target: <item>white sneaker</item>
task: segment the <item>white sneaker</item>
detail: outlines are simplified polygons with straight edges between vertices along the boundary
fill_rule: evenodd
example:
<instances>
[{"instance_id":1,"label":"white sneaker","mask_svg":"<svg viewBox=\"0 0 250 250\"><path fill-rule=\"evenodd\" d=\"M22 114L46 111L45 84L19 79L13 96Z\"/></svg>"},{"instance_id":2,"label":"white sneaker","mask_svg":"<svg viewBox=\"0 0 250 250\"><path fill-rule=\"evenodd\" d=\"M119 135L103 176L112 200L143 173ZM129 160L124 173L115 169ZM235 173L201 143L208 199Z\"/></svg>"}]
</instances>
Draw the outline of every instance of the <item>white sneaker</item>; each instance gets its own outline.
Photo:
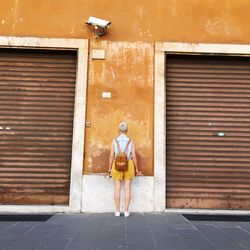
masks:
<instances>
[{"instance_id":1,"label":"white sneaker","mask_svg":"<svg viewBox=\"0 0 250 250\"><path fill-rule=\"evenodd\" d=\"M130 215L131 214L127 211L124 212L124 217L129 217Z\"/></svg>"},{"instance_id":2,"label":"white sneaker","mask_svg":"<svg viewBox=\"0 0 250 250\"><path fill-rule=\"evenodd\" d=\"M115 214L116 217L120 217L120 212L118 211L116 211Z\"/></svg>"}]
</instances>

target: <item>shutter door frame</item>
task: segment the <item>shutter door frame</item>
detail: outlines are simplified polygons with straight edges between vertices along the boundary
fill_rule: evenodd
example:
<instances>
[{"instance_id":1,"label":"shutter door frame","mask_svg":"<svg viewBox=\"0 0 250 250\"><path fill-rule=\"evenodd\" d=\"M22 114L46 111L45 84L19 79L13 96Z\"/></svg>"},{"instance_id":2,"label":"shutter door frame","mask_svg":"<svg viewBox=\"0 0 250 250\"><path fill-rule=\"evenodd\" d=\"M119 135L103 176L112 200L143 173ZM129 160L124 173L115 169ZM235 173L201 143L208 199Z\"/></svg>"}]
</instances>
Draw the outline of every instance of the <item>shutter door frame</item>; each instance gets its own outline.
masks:
<instances>
[{"instance_id":1,"label":"shutter door frame","mask_svg":"<svg viewBox=\"0 0 250 250\"><path fill-rule=\"evenodd\" d=\"M155 42L155 54L154 79L155 83L154 104L154 146L154 190L153 194L154 202L154 211L172 211L181 213L186 212L190 212L193 210L187 209L175 209L167 207L166 200L166 123L166 87L165 74L166 56L169 54L196 55L228 55L234 57L242 56L245 57L250 57L250 45L230 44L220 44L198 43L161 42ZM233 214L238 213L245 214L249 214L249 210L245 211L239 210L223 210L222 212L226 214ZM213 213L219 211L214 209L194 209L195 212L200 213L207 211Z\"/></svg>"},{"instance_id":2,"label":"shutter door frame","mask_svg":"<svg viewBox=\"0 0 250 250\"><path fill-rule=\"evenodd\" d=\"M60 50L73 50L77 51L77 69L75 87L74 113L73 118L73 131L72 146L71 169L70 191L69 198L69 205L60 205L56 206L52 205L37 206L31 205L0 205L0 212L76 212L80 212L81 208L81 203L82 165L83 159L84 137L85 112L86 106L87 69L88 53L88 39L72 39L44 38L22 37L0 37L0 48L6 48L31 49Z\"/></svg>"}]
</instances>

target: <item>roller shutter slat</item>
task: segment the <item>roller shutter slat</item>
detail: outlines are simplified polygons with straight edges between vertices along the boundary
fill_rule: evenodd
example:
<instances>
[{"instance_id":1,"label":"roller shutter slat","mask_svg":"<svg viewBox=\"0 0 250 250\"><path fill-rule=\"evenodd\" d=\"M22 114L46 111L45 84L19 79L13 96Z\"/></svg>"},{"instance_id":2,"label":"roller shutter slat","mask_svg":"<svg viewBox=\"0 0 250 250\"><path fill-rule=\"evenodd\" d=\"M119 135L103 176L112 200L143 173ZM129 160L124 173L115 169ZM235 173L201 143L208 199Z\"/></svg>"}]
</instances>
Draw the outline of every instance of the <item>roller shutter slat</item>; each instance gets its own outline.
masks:
<instances>
[{"instance_id":1,"label":"roller shutter slat","mask_svg":"<svg viewBox=\"0 0 250 250\"><path fill-rule=\"evenodd\" d=\"M25 205L30 204L34 204L41 205L48 204L55 205L60 204L64 204L68 203L68 198L65 194L51 193L46 192L42 194L37 194L34 192L30 192L23 194L24 193L18 194L14 193L10 193L6 192L8 193L2 193L1 196L1 201L3 204L7 204L11 202L13 204Z\"/></svg>"},{"instance_id":2,"label":"roller shutter slat","mask_svg":"<svg viewBox=\"0 0 250 250\"><path fill-rule=\"evenodd\" d=\"M199 84L202 79L205 83L206 84L215 84L216 82L225 83L231 84L232 83L232 79L228 78L229 79L222 79L210 78L212 79L205 78L201 79L197 78L187 79L189 78L170 78L169 76L169 81L171 81L173 85L175 83L178 87L178 83L192 83ZM249 81L249 79L234 79L234 82L238 84L247 84Z\"/></svg>"},{"instance_id":3,"label":"roller shutter slat","mask_svg":"<svg viewBox=\"0 0 250 250\"><path fill-rule=\"evenodd\" d=\"M250 100L250 60L246 58L206 56L192 56L166 55L166 62L167 116L167 182L166 186L167 192L167 207L178 208L201 208L224 209L250 209L250 203ZM219 137L218 132L224 132L225 136Z\"/></svg>"},{"instance_id":4,"label":"roller shutter slat","mask_svg":"<svg viewBox=\"0 0 250 250\"><path fill-rule=\"evenodd\" d=\"M0 134L1 138L0 143L0 204L15 204L68 205L69 199L70 173L71 171L71 159L73 124L77 56L75 51L33 50L3 49L0 52Z\"/></svg>"}]
</instances>

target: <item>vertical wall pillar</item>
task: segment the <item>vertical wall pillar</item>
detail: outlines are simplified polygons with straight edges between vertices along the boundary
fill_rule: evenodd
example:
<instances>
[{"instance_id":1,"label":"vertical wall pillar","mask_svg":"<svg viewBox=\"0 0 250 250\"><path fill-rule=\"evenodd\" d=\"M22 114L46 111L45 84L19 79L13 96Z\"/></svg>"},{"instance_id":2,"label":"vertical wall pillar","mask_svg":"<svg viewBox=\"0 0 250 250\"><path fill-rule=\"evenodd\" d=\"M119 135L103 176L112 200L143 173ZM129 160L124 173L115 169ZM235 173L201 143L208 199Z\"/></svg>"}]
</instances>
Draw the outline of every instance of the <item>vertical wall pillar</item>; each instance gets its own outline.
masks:
<instances>
[{"instance_id":1,"label":"vertical wall pillar","mask_svg":"<svg viewBox=\"0 0 250 250\"><path fill-rule=\"evenodd\" d=\"M166 187L165 189L166 183L166 127L165 120L166 122L165 115L166 110L165 76L165 51L159 51L156 47L155 56L155 83L154 106L154 211L161 211L165 210L166 198Z\"/></svg>"}]
</instances>

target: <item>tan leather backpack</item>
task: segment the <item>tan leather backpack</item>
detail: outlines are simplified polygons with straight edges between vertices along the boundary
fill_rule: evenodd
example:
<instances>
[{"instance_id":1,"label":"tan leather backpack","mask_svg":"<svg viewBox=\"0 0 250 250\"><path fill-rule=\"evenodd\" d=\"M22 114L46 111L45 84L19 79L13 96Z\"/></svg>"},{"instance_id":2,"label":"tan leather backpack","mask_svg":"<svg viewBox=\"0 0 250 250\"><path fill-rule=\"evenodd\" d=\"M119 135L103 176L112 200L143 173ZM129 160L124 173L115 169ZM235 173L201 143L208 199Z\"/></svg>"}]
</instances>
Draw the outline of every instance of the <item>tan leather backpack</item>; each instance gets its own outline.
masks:
<instances>
[{"instance_id":1,"label":"tan leather backpack","mask_svg":"<svg viewBox=\"0 0 250 250\"><path fill-rule=\"evenodd\" d=\"M115 158L115 169L118 171L127 171L128 169L128 161L127 157L126 152L130 143L131 139L128 142L125 148L124 152L122 152L119 144L116 138L115 141L117 145L118 149L118 153Z\"/></svg>"}]
</instances>

